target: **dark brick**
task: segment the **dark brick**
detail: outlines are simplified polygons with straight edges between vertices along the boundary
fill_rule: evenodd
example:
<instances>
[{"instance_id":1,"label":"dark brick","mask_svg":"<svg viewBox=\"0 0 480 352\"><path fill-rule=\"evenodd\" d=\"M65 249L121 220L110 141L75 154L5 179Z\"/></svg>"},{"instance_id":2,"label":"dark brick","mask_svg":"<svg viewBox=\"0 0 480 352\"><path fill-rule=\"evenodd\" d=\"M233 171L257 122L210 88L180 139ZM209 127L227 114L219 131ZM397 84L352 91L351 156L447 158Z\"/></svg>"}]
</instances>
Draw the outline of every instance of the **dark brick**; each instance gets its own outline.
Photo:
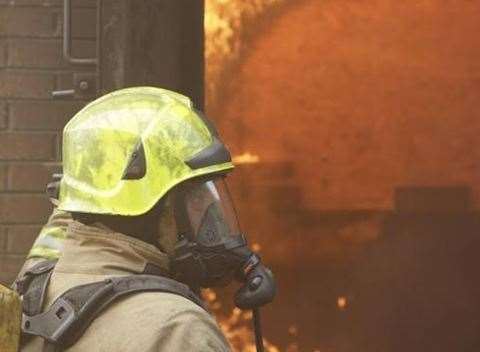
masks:
<instances>
[{"instance_id":1,"label":"dark brick","mask_svg":"<svg viewBox=\"0 0 480 352\"><path fill-rule=\"evenodd\" d=\"M26 8L10 6L11 7L0 7L0 35L9 36L21 36L48 37L59 36L61 32L60 19L60 9L42 8Z\"/></svg>"},{"instance_id":2,"label":"dark brick","mask_svg":"<svg viewBox=\"0 0 480 352\"><path fill-rule=\"evenodd\" d=\"M71 32L73 38L96 38L96 9L84 8L80 8L72 11L72 27ZM63 26L63 16L60 19L61 26Z\"/></svg>"},{"instance_id":3,"label":"dark brick","mask_svg":"<svg viewBox=\"0 0 480 352\"><path fill-rule=\"evenodd\" d=\"M38 98L51 99L51 93L54 89L55 85L55 78L53 74L48 73L21 71L12 71L0 71L0 96L14 98Z\"/></svg>"},{"instance_id":4,"label":"dark brick","mask_svg":"<svg viewBox=\"0 0 480 352\"><path fill-rule=\"evenodd\" d=\"M25 164L10 164L8 171L7 184L7 189L11 191L37 191L42 192L46 190L46 185L51 179L52 174L60 171L61 169L60 165L50 164Z\"/></svg>"},{"instance_id":5,"label":"dark brick","mask_svg":"<svg viewBox=\"0 0 480 352\"><path fill-rule=\"evenodd\" d=\"M0 192L5 190L6 189L7 171L7 165L5 164L0 164Z\"/></svg>"},{"instance_id":6,"label":"dark brick","mask_svg":"<svg viewBox=\"0 0 480 352\"><path fill-rule=\"evenodd\" d=\"M8 287L13 283L16 278L17 275L13 273L8 272L2 273L4 272L0 272L0 284L4 285L4 286ZM0 264L1 266L1 262L0 260Z\"/></svg>"},{"instance_id":7,"label":"dark brick","mask_svg":"<svg viewBox=\"0 0 480 352\"><path fill-rule=\"evenodd\" d=\"M6 66L7 50L7 45L5 41L4 40L0 40L0 68L4 68Z\"/></svg>"},{"instance_id":8,"label":"dark brick","mask_svg":"<svg viewBox=\"0 0 480 352\"><path fill-rule=\"evenodd\" d=\"M0 222L15 224L43 224L46 220L51 211L51 206L46 196L42 195L12 194L0 194Z\"/></svg>"},{"instance_id":9,"label":"dark brick","mask_svg":"<svg viewBox=\"0 0 480 352\"><path fill-rule=\"evenodd\" d=\"M81 1L82 2L78 1L72 6L77 7L96 7L97 5L97 0L83 0Z\"/></svg>"},{"instance_id":10,"label":"dark brick","mask_svg":"<svg viewBox=\"0 0 480 352\"><path fill-rule=\"evenodd\" d=\"M0 134L0 159L21 160L53 160L55 156L56 135L51 133L9 133L5 132Z\"/></svg>"},{"instance_id":11,"label":"dark brick","mask_svg":"<svg viewBox=\"0 0 480 352\"><path fill-rule=\"evenodd\" d=\"M52 130L61 131L65 125L73 116L77 112L86 104L82 102L59 101L33 102L20 101L18 102L12 102L10 106L10 115L11 127L16 130Z\"/></svg>"},{"instance_id":12,"label":"dark brick","mask_svg":"<svg viewBox=\"0 0 480 352\"><path fill-rule=\"evenodd\" d=\"M57 73L56 82L56 89L61 90L71 89L74 88L74 76L73 72L63 72L58 74Z\"/></svg>"},{"instance_id":13,"label":"dark brick","mask_svg":"<svg viewBox=\"0 0 480 352\"><path fill-rule=\"evenodd\" d=\"M8 287L13 283L16 278L17 274L8 272L2 273L4 272L0 272L0 284L1 284ZM20 269L18 270L19 272L20 270ZM1 266L1 261L0 264ZM21 266L19 267L21 268Z\"/></svg>"},{"instance_id":14,"label":"dark brick","mask_svg":"<svg viewBox=\"0 0 480 352\"><path fill-rule=\"evenodd\" d=\"M59 163L63 162L62 161L62 155L63 139L63 135L61 134L59 134L55 148L55 161Z\"/></svg>"},{"instance_id":15,"label":"dark brick","mask_svg":"<svg viewBox=\"0 0 480 352\"><path fill-rule=\"evenodd\" d=\"M0 283L8 286L14 281L23 264L25 260L26 255L2 255L0 258Z\"/></svg>"},{"instance_id":16,"label":"dark brick","mask_svg":"<svg viewBox=\"0 0 480 352\"><path fill-rule=\"evenodd\" d=\"M7 66L12 67L51 68L67 67L68 63L64 60L62 50L62 44L60 39L56 40L28 39L17 39L15 40L10 40L8 44L8 61ZM72 54L77 57L91 57L95 56L95 42L87 40L77 40L73 42L72 50Z\"/></svg>"},{"instance_id":17,"label":"dark brick","mask_svg":"<svg viewBox=\"0 0 480 352\"><path fill-rule=\"evenodd\" d=\"M8 127L8 107L7 103L3 102L0 102L0 130L4 129Z\"/></svg>"},{"instance_id":18,"label":"dark brick","mask_svg":"<svg viewBox=\"0 0 480 352\"><path fill-rule=\"evenodd\" d=\"M63 3L62 0L0 0L0 5L9 5L13 7L24 6L40 6L44 7L57 6L61 5Z\"/></svg>"},{"instance_id":19,"label":"dark brick","mask_svg":"<svg viewBox=\"0 0 480 352\"><path fill-rule=\"evenodd\" d=\"M41 228L41 226L29 225L17 225L15 226L11 226L7 228L7 244L6 249L9 254L25 254L29 251Z\"/></svg>"},{"instance_id":20,"label":"dark brick","mask_svg":"<svg viewBox=\"0 0 480 352\"><path fill-rule=\"evenodd\" d=\"M63 5L63 0L0 0L0 5L21 6L31 6L52 7L58 7ZM73 7L74 8L96 7L97 0L75 0L71 2Z\"/></svg>"},{"instance_id":21,"label":"dark brick","mask_svg":"<svg viewBox=\"0 0 480 352\"><path fill-rule=\"evenodd\" d=\"M73 2L73 6L74 8L78 7L78 8L82 7L89 8L87 7L92 7L96 8L97 4L97 0L84 0L80 1Z\"/></svg>"},{"instance_id":22,"label":"dark brick","mask_svg":"<svg viewBox=\"0 0 480 352\"><path fill-rule=\"evenodd\" d=\"M0 253L4 253L6 251L7 237L7 229L3 227L0 227Z\"/></svg>"}]
</instances>

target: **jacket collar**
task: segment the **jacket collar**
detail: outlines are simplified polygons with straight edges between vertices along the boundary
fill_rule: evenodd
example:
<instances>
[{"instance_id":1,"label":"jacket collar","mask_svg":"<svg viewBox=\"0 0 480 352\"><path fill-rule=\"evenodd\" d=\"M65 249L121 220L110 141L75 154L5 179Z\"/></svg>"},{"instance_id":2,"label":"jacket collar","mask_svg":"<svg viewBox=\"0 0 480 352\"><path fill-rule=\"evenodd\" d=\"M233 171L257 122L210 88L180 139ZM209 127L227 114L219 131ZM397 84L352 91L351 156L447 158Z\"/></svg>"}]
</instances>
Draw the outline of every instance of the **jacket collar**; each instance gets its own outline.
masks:
<instances>
[{"instance_id":1,"label":"jacket collar","mask_svg":"<svg viewBox=\"0 0 480 352\"><path fill-rule=\"evenodd\" d=\"M68 228L62 256L56 266L55 271L64 273L98 275L108 276L109 275L120 275L137 274L145 272L147 264L152 265L164 272L169 272L169 260L168 255L162 252L154 246L137 239L121 233L115 232L101 225L85 225L77 221L73 221Z\"/></svg>"}]
</instances>

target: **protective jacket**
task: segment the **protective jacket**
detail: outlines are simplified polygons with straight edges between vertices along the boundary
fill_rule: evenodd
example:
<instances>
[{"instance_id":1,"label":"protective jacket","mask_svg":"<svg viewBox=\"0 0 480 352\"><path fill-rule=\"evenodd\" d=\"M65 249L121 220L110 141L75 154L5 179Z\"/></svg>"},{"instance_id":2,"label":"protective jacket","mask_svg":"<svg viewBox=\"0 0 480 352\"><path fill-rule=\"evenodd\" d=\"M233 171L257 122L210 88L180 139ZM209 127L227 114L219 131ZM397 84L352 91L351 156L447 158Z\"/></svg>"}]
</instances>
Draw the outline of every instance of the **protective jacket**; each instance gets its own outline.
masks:
<instances>
[{"instance_id":1,"label":"protective jacket","mask_svg":"<svg viewBox=\"0 0 480 352\"><path fill-rule=\"evenodd\" d=\"M23 275L26 271L37 264L46 260L51 260L58 259L61 255L68 225L73 221L70 213L61 211L54 207L48 221L42 228L27 256L27 259L19 273L16 281L12 284L13 288L16 288L16 283Z\"/></svg>"},{"instance_id":2,"label":"protective jacket","mask_svg":"<svg viewBox=\"0 0 480 352\"><path fill-rule=\"evenodd\" d=\"M132 295L113 303L93 321L79 340L66 351L76 352L107 351L230 351L229 345L215 321L204 309L187 299L174 294L162 292L145 292ZM62 255L53 271L47 293L44 310L59 296L70 288L110 278L144 273L147 266L152 265L168 273L169 267L168 256L153 246L124 234L114 232L100 225L87 226L78 222L72 222L68 228ZM36 352L43 351L44 339L35 336L22 347L22 352Z\"/></svg>"}]
</instances>

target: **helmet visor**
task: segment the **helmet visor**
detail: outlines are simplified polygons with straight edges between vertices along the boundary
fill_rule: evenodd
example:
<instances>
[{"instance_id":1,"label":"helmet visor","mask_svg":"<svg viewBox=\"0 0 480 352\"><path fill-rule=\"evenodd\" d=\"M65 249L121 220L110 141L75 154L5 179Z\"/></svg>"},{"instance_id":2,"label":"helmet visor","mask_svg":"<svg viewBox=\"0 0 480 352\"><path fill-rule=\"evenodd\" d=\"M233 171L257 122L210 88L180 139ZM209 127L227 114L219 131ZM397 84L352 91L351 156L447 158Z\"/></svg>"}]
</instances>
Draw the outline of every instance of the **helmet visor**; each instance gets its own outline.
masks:
<instances>
[{"instance_id":1,"label":"helmet visor","mask_svg":"<svg viewBox=\"0 0 480 352\"><path fill-rule=\"evenodd\" d=\"M189 227L194 240L201 245L212 246L220 244L231 237L240 235L240 229L233 203L226 183L224 178L220 177L212 180L196 181L192 182L191 186L185 191L183 199L185 208L185 212L189 222Z\"/></svg>"}]
</instances>

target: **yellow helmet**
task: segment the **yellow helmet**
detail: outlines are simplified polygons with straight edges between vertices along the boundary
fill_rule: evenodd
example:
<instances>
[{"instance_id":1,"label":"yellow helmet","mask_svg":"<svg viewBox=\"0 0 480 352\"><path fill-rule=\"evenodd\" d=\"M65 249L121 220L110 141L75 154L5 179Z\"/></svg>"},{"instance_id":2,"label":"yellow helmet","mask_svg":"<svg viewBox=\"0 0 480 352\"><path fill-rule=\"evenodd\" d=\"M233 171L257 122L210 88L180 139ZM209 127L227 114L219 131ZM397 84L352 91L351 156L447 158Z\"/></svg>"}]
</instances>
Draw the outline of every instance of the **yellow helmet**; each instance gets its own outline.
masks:
<instances>
[{"instance_id":1,"label":"yellow helmet","mask_svg":"<svg viewBox=\"0 0 480 352\"><path fill-rule=\"evenodd\" d=\"M75 212L132 216L144 214L152 208L168 191L181 182L200 176L229 171L233 168L230 154L219 138L214 128L202 114L194 109L191 101L186 97L177 93L163 89L150 87L137 87L124 89L106 95L92 102L75 115L64 128L63 137L63 177L61 183L58 209L66 211Z\"/></svg>"}]
</instances>

